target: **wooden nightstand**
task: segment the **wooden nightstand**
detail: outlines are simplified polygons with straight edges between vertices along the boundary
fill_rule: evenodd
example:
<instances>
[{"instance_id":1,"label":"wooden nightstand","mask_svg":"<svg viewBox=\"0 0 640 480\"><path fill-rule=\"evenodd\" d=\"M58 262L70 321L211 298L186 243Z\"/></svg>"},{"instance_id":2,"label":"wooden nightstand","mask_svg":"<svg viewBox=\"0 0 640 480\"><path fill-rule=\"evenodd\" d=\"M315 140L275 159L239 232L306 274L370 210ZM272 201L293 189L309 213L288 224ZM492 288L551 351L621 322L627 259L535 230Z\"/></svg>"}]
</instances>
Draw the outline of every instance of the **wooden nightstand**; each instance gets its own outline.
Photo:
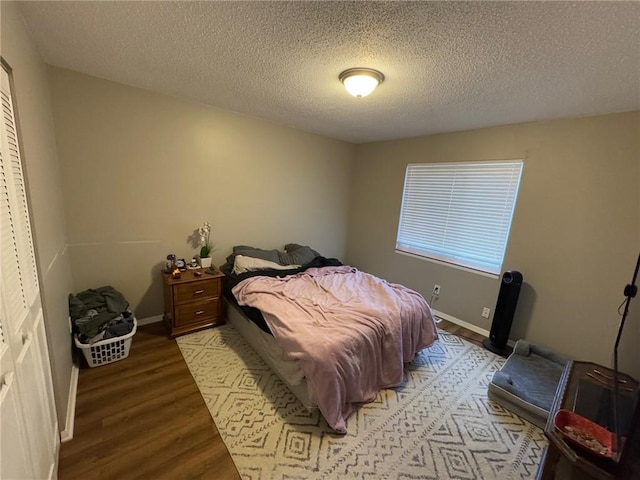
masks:
<instances>
[{"instance_id":1,"label":"wooden nightstand","mask_svg":"<svg viewBox=\"0 0 640 480\"><path fill-rule=\"evenodd\" d=\"M170 274L163 273L164 305L164 321L171 338L213 326L221 325L225 323L223 312L222 291L222 279L224 275L216 268L215 273L205 273L212 270L199 269L181 272L181 278L173 279ZM194 272L202 272L201 276L195 276Z\"/></svg>"}]
</instances>

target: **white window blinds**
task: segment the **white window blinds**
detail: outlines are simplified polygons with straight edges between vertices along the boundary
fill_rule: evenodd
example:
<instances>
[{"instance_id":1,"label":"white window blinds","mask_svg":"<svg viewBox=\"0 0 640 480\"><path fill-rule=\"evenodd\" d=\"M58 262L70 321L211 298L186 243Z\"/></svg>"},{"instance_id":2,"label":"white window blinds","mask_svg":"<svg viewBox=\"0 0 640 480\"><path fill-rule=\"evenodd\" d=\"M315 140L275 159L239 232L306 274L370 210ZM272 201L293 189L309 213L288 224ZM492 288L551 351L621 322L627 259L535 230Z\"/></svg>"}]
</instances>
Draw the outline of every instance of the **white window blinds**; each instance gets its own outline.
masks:
<instances>
[{"instance_id":1,"label":"white window blinds","mask_svg":"<svg viewBox=\"0 0 640 480\"><path fill-rule=\"evenodd\" d=\"M459 163L412 164L407 166L402 204L396 244L396 250L442 261L496 275L500 274L516 200L523 164L521 160L508 161Z\"/></svg>"}]
</instances>

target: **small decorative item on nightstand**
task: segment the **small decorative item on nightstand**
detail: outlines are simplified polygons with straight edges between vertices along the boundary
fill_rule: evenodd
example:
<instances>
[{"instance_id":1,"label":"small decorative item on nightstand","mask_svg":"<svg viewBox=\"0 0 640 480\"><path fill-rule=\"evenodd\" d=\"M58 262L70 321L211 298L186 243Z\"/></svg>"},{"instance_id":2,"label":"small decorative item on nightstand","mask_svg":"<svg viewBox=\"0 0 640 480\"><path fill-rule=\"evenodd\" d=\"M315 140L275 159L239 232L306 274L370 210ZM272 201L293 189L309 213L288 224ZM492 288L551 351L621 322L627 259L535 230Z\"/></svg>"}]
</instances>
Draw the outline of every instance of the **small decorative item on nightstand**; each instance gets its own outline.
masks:
<instances>
[{"instance_id":1,"label":"small decorative item on nightstand","mask_svg":"<svg viewBox=\"0 0 640 480\"><path fill-rule=\"evenodd\" d=\"M211 267L212 261L211 257L199 257L199 263L201 268L207 268Z\"/></svg>"},{"instance_id":2,"label":"small decorative item on nightstand","mask_svg":"<svg viewBox=\"0 0 640 480\"><path fill-rule=\"evenodd\" d=\"M210 254L212 250L212 246L210 242L211 224L208 222L204 222L203 226L198 229L199 238L201 247L200 254L198 258L199 263L201 268L207 268L211 267L211 259Z\"/></svg>"},{"instance_id":3,"label":"small decorative item on nightstand","mask_svg":"<svg viewBox=\"0 0 640 480\"><path fill-rule=\"evenodd\" d=\"M176 255L174 254L168 254L166 258L165 268L164 272L167 273L172 273L175 267Z\"/></svg>"}]
</instances>

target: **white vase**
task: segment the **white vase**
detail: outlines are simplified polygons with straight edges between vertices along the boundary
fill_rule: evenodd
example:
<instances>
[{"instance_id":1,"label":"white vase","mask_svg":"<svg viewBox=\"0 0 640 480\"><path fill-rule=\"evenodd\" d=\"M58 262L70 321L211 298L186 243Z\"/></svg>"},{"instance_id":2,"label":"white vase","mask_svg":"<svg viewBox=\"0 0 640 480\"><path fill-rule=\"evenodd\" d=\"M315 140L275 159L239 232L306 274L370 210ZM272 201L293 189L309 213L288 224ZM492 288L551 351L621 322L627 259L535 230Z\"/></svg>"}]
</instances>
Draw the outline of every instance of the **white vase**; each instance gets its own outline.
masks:
<instances>
[{"instance_id":1,"label":"white vase","mask_svg":"<svg viewBox=\"0 0 640 480\"><path fill-rule=\"evenodd\" d=\"M211 257L198 257L198 260L201 268L207 268L211 267L212 261Z\"/></svg>"}]
</instances>

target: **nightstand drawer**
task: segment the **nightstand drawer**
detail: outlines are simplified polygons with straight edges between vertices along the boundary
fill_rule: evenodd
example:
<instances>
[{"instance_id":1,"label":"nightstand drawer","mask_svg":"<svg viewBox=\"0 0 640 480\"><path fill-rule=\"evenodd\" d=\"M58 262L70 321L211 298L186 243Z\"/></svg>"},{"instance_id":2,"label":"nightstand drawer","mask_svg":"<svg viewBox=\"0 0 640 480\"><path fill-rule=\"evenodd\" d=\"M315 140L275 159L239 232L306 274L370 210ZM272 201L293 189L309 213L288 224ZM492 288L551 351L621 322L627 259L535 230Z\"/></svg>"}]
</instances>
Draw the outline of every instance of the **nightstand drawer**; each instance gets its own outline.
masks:
<instances>
[{"instance_id":1,"label":"nightstand drawer","mask_svg":"<svg viewBox=\"0 0 640 480\"><path fill-rule=\"evenodd\" d=\"M201 299L220 296L220 288L221 282L203 281L205 282L194 282L182 284L175 287L176 296L175 301L176 304L181 304L187 302L196 301Z\"/></svg>"},{"instance_id":2,"label":"nightstand drawer","mask_svg":"<svg viewBox=\"0 0 640 480\"><path fill-rule=\"evenodd\" d=\"M174 321L176 325L181 325L199 322L209 319L213 319L219 316L219 308L220 298L215 299L202 302L198 302L182 305L176 307L176 315Z\"/></svg>"}]
</instances>

